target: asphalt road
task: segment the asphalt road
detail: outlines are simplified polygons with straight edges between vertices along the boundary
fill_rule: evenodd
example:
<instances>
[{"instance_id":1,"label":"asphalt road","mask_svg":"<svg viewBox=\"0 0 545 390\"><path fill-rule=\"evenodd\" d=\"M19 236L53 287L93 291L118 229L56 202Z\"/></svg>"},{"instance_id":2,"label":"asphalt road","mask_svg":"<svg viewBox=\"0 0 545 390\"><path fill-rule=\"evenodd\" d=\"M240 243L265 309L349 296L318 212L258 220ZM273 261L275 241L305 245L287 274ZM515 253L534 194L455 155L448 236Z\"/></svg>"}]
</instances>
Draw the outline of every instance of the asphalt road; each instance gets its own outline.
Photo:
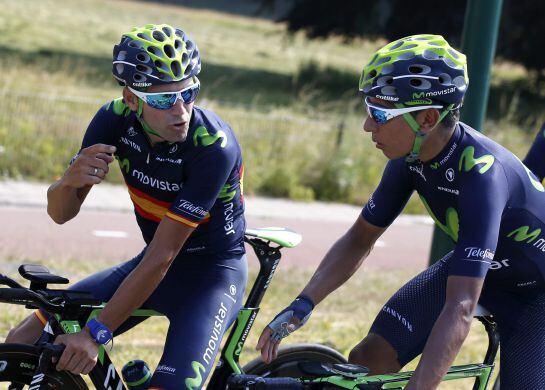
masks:
<instances>
[{"instance_id":1,"label":"asphalt road","mask_svg":"<svg viewBox=\"0 0 545 390\"><path fill-rule=\"evenodd\" d=\"M27 262L35 260L52 261L63 259L77 261L99 259L115 262L131 258L141 250L144 244L132 212L125 210L102 211L91 209L83 209L75 219L63 225L57 225L48 217L44 206L23 206L5 205L0 208L0 272L13 273L6 267L13 267L13 261L6 263L6 259L20 259ZM353 217L347 216L336 218L316 218L317 211L308 215L297 215L279 211L278 204L273 200L269 212L251 212L247 217L248 227L283 226L303 234L303 242L296 248L284 250L283 266L295 266L316 267L330 246L347 230L358 215L357 208ZM388 269L399 267L408 267L422 269L426 266L431 240L432 226L428 221L421 218L403 218L391 226L380 239L366 262L367 266ZM322 212L327 205L306 205L301 207L320 207ZM275 211L282 216L274 218Z\"/></svg>"}]
</instances>

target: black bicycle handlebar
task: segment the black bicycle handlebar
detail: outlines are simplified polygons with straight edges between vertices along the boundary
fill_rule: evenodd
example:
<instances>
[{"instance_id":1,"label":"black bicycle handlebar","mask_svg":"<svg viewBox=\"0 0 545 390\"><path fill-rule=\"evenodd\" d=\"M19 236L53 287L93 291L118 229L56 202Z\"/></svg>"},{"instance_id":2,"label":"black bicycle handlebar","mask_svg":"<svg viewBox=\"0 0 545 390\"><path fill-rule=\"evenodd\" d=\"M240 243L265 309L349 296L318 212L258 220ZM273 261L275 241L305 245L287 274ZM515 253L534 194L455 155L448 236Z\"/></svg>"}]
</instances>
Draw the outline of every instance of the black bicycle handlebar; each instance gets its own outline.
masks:
<instances>
[{"instance_id":1,"label":"black bicycle handlebar","mask_svg":"<svg viewBox=\"0 0 545 390\"><path fill-rule=\"evenodd\" d=\"M64 304L55 304L48 301L48 300L38 293L29 289L21 287L22 288L0 288L0 302L10 303L13 304L30 305L38 307L52 313L61 313L64 308Z\"/></svg>"},{"instance_id":2,"label":"black bicycle handlebar","mask_svg":"<svg viewBox=\"0 0 545 390\"><path fill-rule=\"evenodd\" d=\"M4 285L8 286L12 288L24 288L24 287L14 280L2 274L0 274L0 285Z\"/></svg>"},{"instance_id":3,"label":"black bicycle handlebar","mask_svg":"<svg viewBox=\"0 0 545 390\"><path fill-rule=\"evenodd\" d=\"M271 378L266 378L255 375L239 375L235 374L230 376L227 383L228 389L253 390L303 390L305 387L303 383L300 379L287 377Z\"/></svg>"}]
</instances>

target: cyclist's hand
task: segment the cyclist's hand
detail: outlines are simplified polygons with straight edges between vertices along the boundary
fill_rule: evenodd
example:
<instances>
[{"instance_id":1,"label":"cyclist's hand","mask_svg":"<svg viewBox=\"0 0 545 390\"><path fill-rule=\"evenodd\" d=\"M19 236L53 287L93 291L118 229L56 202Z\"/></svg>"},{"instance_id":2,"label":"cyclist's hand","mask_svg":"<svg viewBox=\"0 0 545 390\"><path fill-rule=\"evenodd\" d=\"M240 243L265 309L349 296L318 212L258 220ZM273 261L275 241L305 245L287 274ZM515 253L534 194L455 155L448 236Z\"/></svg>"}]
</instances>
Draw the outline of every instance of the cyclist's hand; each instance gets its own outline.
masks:
<instances>
[{"instance_id":1,"label":"cyclist's hand","mask_svg":"<svg viewBox=\"0 0 545 390\"><path fill-rule=\"evenodd\" d=\"M54 344L65 344L65 349L57 364L56 368L58 371L65 370L77 375L82 374L86 375L93 369L97 362L98 350L98 346L88 333L84 331L72 334L64 334L57 336Z\"/></svg>"},{"instance_id":2,"label":"cyclist's hand","mask_svg":"<svg viewBox=\"0 0 545 390\"><path fill-rule=\"evenodd\" d=\"M65 173L62 179L63 183L67 186L75 189L93 185L103 181L109 170L108 164L114 161L112 154L117 150L114 146L102 144L96 144L89 147L82 149L68 168Z\"/></svg>"},{"instance_id":3,"label":"cyclist's hand","mask_svg":"<svg viewBox=\"0 0 545 390\"><path fill-rule=\"evenodd\" d=\"M263 331L258 341L256 349L261 351L262 358L267 364L276 358L281 339L287 336L304 325L310 316L314 306L314 304L311 299L305 296L299 296L286 308L279 313Z\"/></svg>"}]
</instances>

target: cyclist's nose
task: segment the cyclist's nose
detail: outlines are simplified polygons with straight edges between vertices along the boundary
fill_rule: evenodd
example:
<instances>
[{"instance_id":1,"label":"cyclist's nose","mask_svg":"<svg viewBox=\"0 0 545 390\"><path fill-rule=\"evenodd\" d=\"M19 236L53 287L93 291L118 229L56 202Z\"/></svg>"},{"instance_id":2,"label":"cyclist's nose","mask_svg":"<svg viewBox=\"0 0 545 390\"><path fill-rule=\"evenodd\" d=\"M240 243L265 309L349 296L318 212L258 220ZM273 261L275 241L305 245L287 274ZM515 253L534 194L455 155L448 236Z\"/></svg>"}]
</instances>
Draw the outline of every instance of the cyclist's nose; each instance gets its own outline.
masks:
<instances>
[{"instance_id":1,"label":"cyclist's nose","mask_svg":"<svg viewBox=\"0 0 545 390\"><path fill-rule=\"evenodd\" d=\"M365 132L369 132L372 133L377 131L378 129L378 125L375 120L374 121L371 117L367 116L363 124L363 129Z\"/></svg>"},{"instance_id":2,"label":"cyclist's nose","mask_svg":"<svg viewBox=\"0 0 545 390\"><path fill-rule=\"evenodd\" d=\"M171 109L171 112L176 115L182 115L182 116L186 115L190 112L190 108L191 104L185 104L181 99L177 99L177 100Z\"/></svg>"}]
</instances>

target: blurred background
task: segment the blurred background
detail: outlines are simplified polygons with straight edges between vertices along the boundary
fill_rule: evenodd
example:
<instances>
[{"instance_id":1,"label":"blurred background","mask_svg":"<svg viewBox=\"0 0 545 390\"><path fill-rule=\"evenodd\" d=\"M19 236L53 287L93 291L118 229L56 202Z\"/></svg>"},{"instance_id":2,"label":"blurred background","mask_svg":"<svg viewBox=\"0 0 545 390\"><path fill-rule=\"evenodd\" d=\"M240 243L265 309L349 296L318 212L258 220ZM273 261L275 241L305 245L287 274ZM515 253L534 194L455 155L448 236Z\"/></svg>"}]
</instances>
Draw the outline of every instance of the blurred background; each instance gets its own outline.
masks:
<instances>
[{"instance_id":1,"label":"blurred background","mask_svg":"<svg viewBox=\"0 0 545 390\"><path fill-rule=\"evenodd\" d=\"M386 160L362 131L365 110L357 91L359 73L373 51L390 40L416 33L442 33L453 46L460 46L466 4L465 0L408 2L400 0L191 0L150 1L100 0L0 0L0 177L8 184L11 180L50 183L62 175L71 157L77 152L85 129L95 112L106 102L120 96L121 90L111 75L111 50L125 30L148 23L168 23L182 28L197 42L202 56L201 93L196 103L215 111L234 128L244 151L246 194L306 201L333 201L361 206L377 184ZM523 158L545 116L545 55L539 38L545 36L545 3L531 0L504 0L484 131ZM130 245L90 235L93 228L127 230L127 237L139 236L131 212L119 214L82 212L75 222L59 227L50 222L43 207L34 209L0 209L4 227L28 238L13 246L9 236L0 234L0 270L14 276L21 261L43 263L74 280L121 261L142 246L140 238ZM386 237L374 253L394 247L398 252L389 260L396 268L371 268L346 284L321 305L313 316L312 324L294 335L292 342L319 342L331 345L347 355L353 345L361 339L387 298L402 284L421 269L428 259L421 255L418 267L407 259L409 245L430 248L431 225L425 225L425 234L411 224L400 226L399 232L416 231L416 238ZM242 358L243 364L257 355L251 350L262 327L299 292L330 243L351 225L352 217L333 226L324 220L300 220L301 229L309 226L323 236L319 240L309 234L301 247L313 266L281 268L272 284ZM154 319L117 343L114 357L120 365L132 358L145 358L153 368L161 353L166 321ZM456 361L463 364L483 357L486 338L478 325ZM0 320L0 338L29 312L24 310L3 311ZM422 214L426 211L414 197L404 212ZM123 181L117 169L112 169L107 180L114 185ZM449 389L470 388L466 385L448 384ZM96 251L82 253L82 243ZM289 222L268 219L268 224ZM324 247L312 247L318 240Z\"/></svg>"},{"instance_id":2,"label":"blurred background","mask_svg":"<svg viewBox=\"0 0 545 390\"><path fill-rule=\"evenodd\" d=\"M365 110L357 93L359 73L373 51L386 42L409 34L428 32L443 34L454 46L460 45L466 1L454 0L437 7L434 1L407 2L399 0L357 0L337 2L333 8L329 1L247 0L142 1L68 0L18 1L0 0L0 171L2 177L50 182L62 173L71 156L76 152L88 122L103 103L120 95L120 88L111 76L111 51L123 32L136 25L164 22L180 26L197 41L202 55L202 92L197 103L217 111L236 131L243 148L247 168L245 184L246 193L305 200L320 200L362 204L375 186L386 160L361 133ZM545 53L539 49L539 37L545 35L545 3L528 0L505 0L485 126L486 133L521 156L527 151L531 138L545 117L543 92ZM425 212L418 202L411 202L406 212ZM108 179L118 183L121 177L117 172Z\"/></svg>"}]
</instances>

